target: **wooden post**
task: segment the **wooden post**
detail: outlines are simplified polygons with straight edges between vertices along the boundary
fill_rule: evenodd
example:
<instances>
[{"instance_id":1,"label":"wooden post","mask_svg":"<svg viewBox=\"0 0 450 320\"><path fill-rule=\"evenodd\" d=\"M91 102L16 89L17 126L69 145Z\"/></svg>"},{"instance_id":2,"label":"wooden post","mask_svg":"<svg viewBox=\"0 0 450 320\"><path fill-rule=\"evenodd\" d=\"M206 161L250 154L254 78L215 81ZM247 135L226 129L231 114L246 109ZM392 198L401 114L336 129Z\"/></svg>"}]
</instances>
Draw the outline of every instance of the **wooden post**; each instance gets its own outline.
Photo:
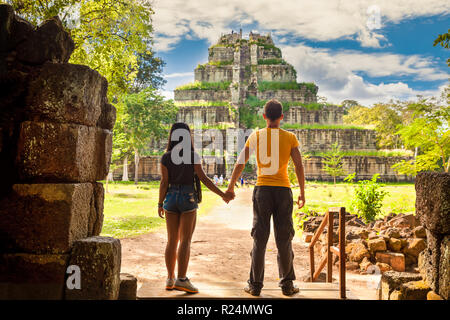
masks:
<instances>
[{"instance_id":1,"label":"wooden post","mask_svg":"<svg viewBox=\"0 0 450 320\"><path fill-rule=\"evenodd\" d=\"M339 277L340 291L340 295L341 299L346 299L346 268L345 239L345 223L346 221L345 214L346 216L345 207L341 207L339 211L339 249L340 253L339 262Z\"/></svg>"},{"instance_id":2,"label":"wooden post","mask_svg":"<svg viewBox=\"0 0 450 320\"><path fill-rule=\"evenodd\" d=\"M332 252L330 248L333 244L333 221L334 213L329 211L328 214L328 224L327 245L327 282L331 283L332 281L332 266L333 268L332 261Z\"/></svg>"},{"instance_id":3,"label":"wooden post","mask_svg":"<svg viewBox=\"0 0 450 320\"><path fill-rule=\"evenodd\" d=\"M314 282L315 265L314 256L314 246L310 247L309 246L310 256L310 265L311 277L310 281L313 282Z\"/></svg>"}]
</instances>

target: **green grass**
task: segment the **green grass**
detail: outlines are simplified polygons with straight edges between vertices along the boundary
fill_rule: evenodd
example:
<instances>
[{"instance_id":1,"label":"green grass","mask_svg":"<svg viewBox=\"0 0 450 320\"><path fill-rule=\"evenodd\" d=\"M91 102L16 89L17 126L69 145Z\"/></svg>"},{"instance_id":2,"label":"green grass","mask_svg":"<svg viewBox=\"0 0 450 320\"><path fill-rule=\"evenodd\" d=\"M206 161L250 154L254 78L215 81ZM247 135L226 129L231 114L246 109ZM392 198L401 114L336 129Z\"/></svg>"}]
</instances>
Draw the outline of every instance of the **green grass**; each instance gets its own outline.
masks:
<instances>
[{"instance_id":1,"label":"green grass","mask_svg":"<svg viewBox=\"0 0 450 320\"><path fill-rule=\"evenodd\" d=\"M227 108L230 104L230 102L226 101L208 101L200 100L198 101L176 101L175 104L178 107L194 106L207 107L212 107L227 106Z\"/></svg>"},{"instance_id":2,"label":"green grass","mask_svg":"<svg viewBox=\"0 0 450 320\"><path fill-rule=\"evenodd\" d=\"M229 87L231 83L230 81L214 82L204 82L196 81L191 83L190 83L176 87L175 91L176 90L227 90Z\"/></svg>"},{"instance_id":3,"label":"green grass","mask_svg":"<svg viewBox=\"0 0 450 320\"><path fill-rule=\"evenodd\" d=\"M352 199L357 182L353 184L345 183L338 183L334 186L332 182L307 182L305 190L306 204L302 209L294 208L294 217L297 226L299 222L296 213L301 212L315 212L322 214L330 207L338 207L342 206L346 207L346 211L354 214L356 213L351 206ZM383 201L382 212L379 218L384 217L392 212L396 214L403 213L415 213L415 196L416 198L414 183L387 183L381 188L389 193ZM299 188L293 188L294 201L298 198Z\"/></svg>"},{"instance_id":4,"label":"green grass","mask_svg":"<svg viewBox=\"0 0 450 320\"><path fill-rule=\"evenodd\" d=\"M270 90L297 90L303 88L301 87L306 87L308 91L316 95L318 88L314 83L298 83L293 81L289 82L264 81L258 81L258 90L262 92Z\"/></svg>"},{"instance_id":5,"label":"green grass","mask_svg":"<svg viewBox=\"0 0 450 320\"><path fill-rule=\"evenodd\" d=\"M278 58L274 58L272 59L258 59L258 65L286 65L287 63L284 59Z\"/></svg>"},{"instance_id":6,"label":"green grass","mask_svg":"<svg viewBox=\"0 0 450 320\"><path fill-rule=\"evenodd\" d=\"M131 237L136 236L157 230L165 226L165 220L161 219L157 214L157 206L159 194L159 181L147 182L140 182L136 187L133 181L121 182L109 183L108 188L108 193L105 193L104 212L104 221L101 235L119 238ZM199 207L198 213L201 215L209 211L216 203L220 203L221 199L209 190L202 189L203 199Z\"/></svg>"},{"instance_id":7,"label":"green grass","mask_svg":"<svg viewBox=\"0 0 450 320\"><path fill-rule=\"evenodd\" d=\"M207 63L203 64L198 64L197 68L200 69L205 69L207 65L219 67L230 65L234 64L233 63L233 60L226 60L222 61L211 61Z\"/></svg>"},{"instance_id":8,"label":"green grass","mask_svg":"<svg viewBox=\"0 0 450 320\"><path fill-rule=\"evenodd\" d=\"M284 129L348 129L365 130L366 128L361 126L351 125L345 125L317 124L293 124L285 123L280 126Z\"/></svg>"}]
</instances>

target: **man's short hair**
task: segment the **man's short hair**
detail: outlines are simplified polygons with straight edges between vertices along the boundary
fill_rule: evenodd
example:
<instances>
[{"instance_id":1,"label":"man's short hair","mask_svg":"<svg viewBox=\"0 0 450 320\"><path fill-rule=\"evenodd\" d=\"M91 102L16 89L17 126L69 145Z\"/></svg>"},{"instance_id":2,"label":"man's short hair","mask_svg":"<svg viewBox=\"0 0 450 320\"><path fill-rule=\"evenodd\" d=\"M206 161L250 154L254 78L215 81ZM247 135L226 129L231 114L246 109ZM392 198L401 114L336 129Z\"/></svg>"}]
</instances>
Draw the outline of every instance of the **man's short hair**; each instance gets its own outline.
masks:
<instances>
[{"instance_id":1,"label":"man's short hair","mask_svg":"<svg viewBox=\"0 0 450 320\"><path fill-rule=\"evenodd\" d=\"M271 99L265 104L264 109L264 113L269 120L274 121L280 118L282 114L282 105L279 101L275 99Z\"/></svg>"}]
</instances>

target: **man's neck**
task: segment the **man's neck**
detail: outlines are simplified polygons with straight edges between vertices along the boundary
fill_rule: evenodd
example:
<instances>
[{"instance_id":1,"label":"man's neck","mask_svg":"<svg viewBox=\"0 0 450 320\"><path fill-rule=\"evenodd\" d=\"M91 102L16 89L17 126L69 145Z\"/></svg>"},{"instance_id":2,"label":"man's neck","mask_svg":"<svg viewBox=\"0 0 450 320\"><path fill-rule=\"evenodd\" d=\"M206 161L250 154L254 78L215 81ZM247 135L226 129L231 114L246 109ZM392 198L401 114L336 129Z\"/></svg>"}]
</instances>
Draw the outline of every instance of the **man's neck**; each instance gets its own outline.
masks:
<instances>
[{"instance_id":1,"label":"man's neck","mask_svg":"<svg viewBox=\"0 0 450 320\"><path fill-rule=\"evenodd\" d=\"M276 129L280 128L279 127L279 125L275 124L267 124L267 128Z\"/></svg>"}]
</instances>

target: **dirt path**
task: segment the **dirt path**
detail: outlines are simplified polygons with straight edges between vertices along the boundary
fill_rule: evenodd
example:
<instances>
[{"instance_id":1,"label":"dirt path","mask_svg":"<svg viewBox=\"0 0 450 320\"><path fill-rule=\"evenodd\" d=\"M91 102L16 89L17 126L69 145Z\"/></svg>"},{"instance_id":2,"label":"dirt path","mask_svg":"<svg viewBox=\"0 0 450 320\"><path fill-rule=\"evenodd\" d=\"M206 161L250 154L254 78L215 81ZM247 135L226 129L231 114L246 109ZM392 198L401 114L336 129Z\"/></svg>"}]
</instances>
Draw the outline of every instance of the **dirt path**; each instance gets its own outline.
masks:
<instances>
[{"instance_id":1,"label":"dirt path","mask_svg":"<svg viewBox=\"0 0 450 320\"><path fill-rule=\"evenodd\" d=\"M252 246L252 240L250 233L252 222L252 205L251 201L252 189L238 189L234 200L228 205L222 202L218 202L218 206L207 215L199 217L193 238L188 276L195 283L195 279L209 279L213 281L234 282L238 281L244 283L248 278L250 263L250 253ZM163 286L166 276L166 270L164 260L164 253L167 236L165 228L160 230L134 238L122 239L122 263L121 272L131 273L137 277L140 285L146 282L159 283ZM293 243L295 272L298 280L309 273L309 254L306 246L299 237L295 237ZM265 284L278 282L277 252L272 230L267 247L265 277ZM360 298L374 299L374 290L367 290L364 276L353 274L348 274L348 285Z\"/></svg>"}]
</instances>

